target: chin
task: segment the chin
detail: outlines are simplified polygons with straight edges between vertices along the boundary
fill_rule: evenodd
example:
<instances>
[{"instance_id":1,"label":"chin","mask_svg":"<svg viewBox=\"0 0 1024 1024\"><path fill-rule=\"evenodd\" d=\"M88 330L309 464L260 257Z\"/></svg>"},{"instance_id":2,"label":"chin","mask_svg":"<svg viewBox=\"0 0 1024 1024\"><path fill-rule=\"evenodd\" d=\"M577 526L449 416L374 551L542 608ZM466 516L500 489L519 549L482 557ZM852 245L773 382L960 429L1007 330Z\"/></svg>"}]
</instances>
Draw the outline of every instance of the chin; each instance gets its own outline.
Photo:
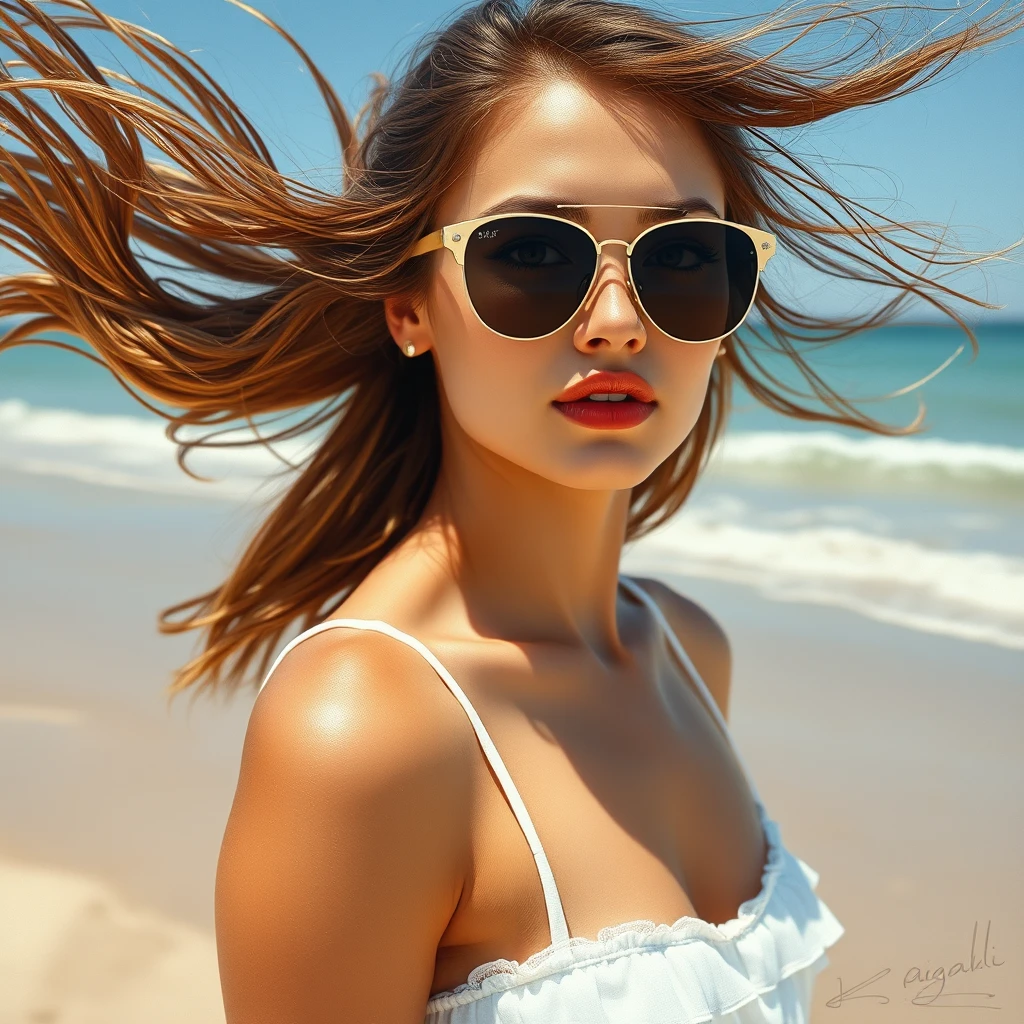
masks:
<instances>
[{"instance_id":1,"label":"chin","mask_svg":"<svg viewBox=\"0 0 1024 1024\"><path fill-rule=\"evenodd\" d=\"M549 465L535 469L538 474L564 486L585 490L612 491L631 489L641 483L657 468L661 460L652 457L651 453L632 448L619 442L609 442L604 444L588 446L588 450L570 454L556 465Z\"/></svg>"}]
</instances>

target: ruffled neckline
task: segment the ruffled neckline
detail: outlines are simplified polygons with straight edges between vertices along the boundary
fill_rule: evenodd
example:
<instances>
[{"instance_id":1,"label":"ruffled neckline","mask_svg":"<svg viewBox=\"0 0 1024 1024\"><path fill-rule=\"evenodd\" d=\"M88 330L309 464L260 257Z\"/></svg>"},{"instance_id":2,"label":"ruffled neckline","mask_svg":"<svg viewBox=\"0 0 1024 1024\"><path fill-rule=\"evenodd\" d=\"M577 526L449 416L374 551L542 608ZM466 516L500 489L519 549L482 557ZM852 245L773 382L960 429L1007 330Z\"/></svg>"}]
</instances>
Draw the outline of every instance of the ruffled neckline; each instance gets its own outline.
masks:
<instances>
[{"instance_id":1,"label":"ruffled neckline","mask_svg":"<svg viewBox=\"0 0 1024 1024\"><path fill-rule=\"evenodd\" d=\"M428 1012L452 1008L499 991L520 986L568 969L605 961L639 950L663 948L700 940L721 944L734 943L755 928L761 920L788 859L799 864L812 890L818 877L812 869L787 853L782 843L778 823L769 817L763 804L756 799L767 851L759 892L739 906L736 916L720 925L686 914L669 925L642 919L604 927L599 931L596 939L573 937L551 945L531 955L523 962L501 958L477 966L470 973L466 982L453 989L437 993L429 998Z\"/></svg>"}]
</instances>

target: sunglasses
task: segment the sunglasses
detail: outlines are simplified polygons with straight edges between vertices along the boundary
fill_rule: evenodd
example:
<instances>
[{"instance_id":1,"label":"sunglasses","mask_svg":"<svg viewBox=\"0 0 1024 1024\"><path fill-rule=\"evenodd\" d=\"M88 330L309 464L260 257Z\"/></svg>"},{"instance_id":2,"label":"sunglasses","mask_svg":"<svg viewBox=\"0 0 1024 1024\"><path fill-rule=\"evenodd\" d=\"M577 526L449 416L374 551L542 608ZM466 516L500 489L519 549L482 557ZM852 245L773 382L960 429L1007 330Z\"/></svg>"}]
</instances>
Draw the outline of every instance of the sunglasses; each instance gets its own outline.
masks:
<instances>
[{"instance_id":1,"label":"sunglasses","mask_svg":"<svg viewBox=\"0 0 1024 1024\"><path fill-rule=\"evenodd\" d=\"M482 324L499 335L514 340L535 340L554 333L572 320L592 291L602 247L613 243L626 246L630 288L637 303L657 329L680 343L706 343L726 337L743 322L753 305L760 273L776 250L774 235L751 227L718 219L684 218L659 223L641 232L632 242L616 239L598 240L576 222L555 215L510 213L457 222L425 235L415 245L409 258L444 247L450 250L461 267L469 302ZM639 209L666 209L661 207L635 207Z\"/></svg>"}]
</instances>

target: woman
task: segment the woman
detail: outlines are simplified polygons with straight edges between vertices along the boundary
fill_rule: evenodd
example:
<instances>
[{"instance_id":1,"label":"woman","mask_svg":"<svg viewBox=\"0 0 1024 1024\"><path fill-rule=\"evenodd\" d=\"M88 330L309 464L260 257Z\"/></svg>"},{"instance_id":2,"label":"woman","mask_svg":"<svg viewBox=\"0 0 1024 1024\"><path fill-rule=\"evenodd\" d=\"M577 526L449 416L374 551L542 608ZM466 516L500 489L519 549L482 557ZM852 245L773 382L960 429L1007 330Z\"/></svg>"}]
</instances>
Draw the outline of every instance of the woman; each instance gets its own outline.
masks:
<instances>
[{"instance_id":1,"label":"woman","mask_svg":"<svg viewBox=\"0 0 1024 1024\"><path fill-rule=\"evenodd\" d=\"M685 500L723 423L733 379L780 412L897 434L827 387L804 360L803 349L890 321L912 294L943 311L975 337L942 295L986 305L903 268L884 249L923 254L893 236L902 227L839 195L761 129L798 126L905 91L914 77L1012 32L1023 19L999 10L964 29L831 77L747 50L749 40L806 25L797 13L734 37L703 34L637 7L596 0L495 0L470 8L419 46L395 89L379 81L369 108L352 126L329 86L310 64L340 134L346 179L338 197L281 176L253 126L196 63L150 32L71 0L54 17L24 0L2 3L3 42L37 75L4 79L3 240L38 269L2 282L0 314L30 317L6 335L5 348L58 328L83 337L118 378L178 428L313 408L268 439L330 427L221 588L165 612L164 631L205 630L205 649L180 672L171 692L241 686L255 657L264 683L253 710L216 879L217 934L227 1022L588 1022L807 1021L813 980L844 929L813 891L818 875L784 847L728 734L729 643L701 607L654 580L618 579L621 545L669 518ZM836 322L789 308L773 295L770 263L777 244L821 269L896 290L881 313ZM166 75L178 98L94 66L70 29L105 28ZM750 337L788 355L822 407L773 377L756 359ZM225 282L220 292L162 278L153 251ZM853 225L801 213L784 190L837 201ZM59 98L99 160L39 102L40 89ZM813 9L815 27L857 19L846 5ZM305 627L267 668L283 634L297 622ZM932 261L967 263L932 239Z\"/></svg>"}]
</instances>

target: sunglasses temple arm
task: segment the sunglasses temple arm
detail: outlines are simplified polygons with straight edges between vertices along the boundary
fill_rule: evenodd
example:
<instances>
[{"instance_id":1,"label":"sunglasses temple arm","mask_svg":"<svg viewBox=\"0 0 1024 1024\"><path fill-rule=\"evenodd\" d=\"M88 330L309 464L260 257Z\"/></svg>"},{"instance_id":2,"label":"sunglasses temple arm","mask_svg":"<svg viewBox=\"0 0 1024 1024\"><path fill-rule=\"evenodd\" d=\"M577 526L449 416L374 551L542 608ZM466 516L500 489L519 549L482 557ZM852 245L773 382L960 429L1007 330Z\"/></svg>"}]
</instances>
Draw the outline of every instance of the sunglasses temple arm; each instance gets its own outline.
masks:
<instances>
[{"instance_id":1,"label":"sunglasses temple arm","mask_svg":"<svg viewBox=\"0 0 1024 1024\"><path fill-rule=\"evenodd\" d=\"M409 258L428 252L432 251L443 246L443 229L439 229L420 239L409 254Z\"/></svg>"}]
</instances>

